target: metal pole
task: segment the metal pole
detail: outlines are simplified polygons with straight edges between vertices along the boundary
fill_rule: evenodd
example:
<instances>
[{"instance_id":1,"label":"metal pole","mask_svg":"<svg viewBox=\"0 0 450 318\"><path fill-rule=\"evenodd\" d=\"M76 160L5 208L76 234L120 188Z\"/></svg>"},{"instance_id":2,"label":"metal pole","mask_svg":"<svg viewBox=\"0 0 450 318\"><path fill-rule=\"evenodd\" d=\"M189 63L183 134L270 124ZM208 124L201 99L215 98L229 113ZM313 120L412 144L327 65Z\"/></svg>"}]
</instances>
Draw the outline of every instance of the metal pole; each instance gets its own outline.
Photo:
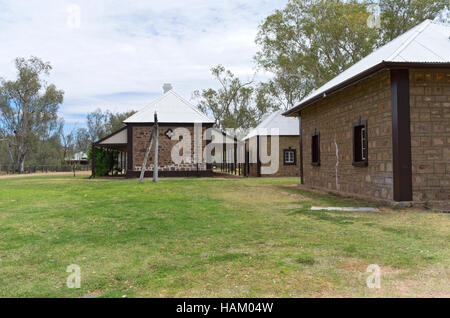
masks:
<instances>
[{"instance_id":1,"label":"metal pole","mask_svg":"<svg viewBox=\"0 0 450 318\"><path fill-rule=\"evenodd\" d=\"M155 124L152 128L150 135L150 141L149 146L146 152L144 157L144 161L142 165L141 170L140 179L139 181L141 184L144 178L147 161L150 153L153 142L153 136L155 129Z\"/></svg>"},{"instance_id":2,"label":"metal pole","mask_svg":"<svg viewBox=\"0 0 450 318\"><path fill-rule=\"evenodd\" d=\"M95 178L96 171L95 170L95 145L93 142L92 147L92 165L91 170L92 168L92 173L91 177L94 178Z\"/></svg>"},{"instance_id":3,"label":"metal pole","mask_svg":"<svg viewBox=\"0 0 450 318\"><path fill-rule=\"evenodd\" d=\"M303 143L302 132L301 115L302 114L298 113L299 127L299 131L300 147L299 151L300 159L299 166L300 164L300 184L303 185L304 183L304 179L303 160Z\"/></svg>"},{"instance_id":4,"label":"metal pole","mask_svg":"<svg viewBox=\"0 0 450 318\"><path fill-rule=\"evenodd\" d=\"M260 137L261 136L257 135L257 176L260 177L261 177L261 169L260 152Z\"/></svg>"},{"instance_id":5,"label":"metal pole","mask_svg":"<svg viewBox=\"0 0 450 318\"><path fill-rule=\"evenodd\" d=\"M234 143L234 162L233 166L234 170L234 175L237 175L237 140L235 140Z\"/></svg>"},{"instance_id":6,"label":"metal pole","mask_svg":"<svg viewBox=\"0 0 450 318\"><path fill-rule=\"evenodd\" d=\"M157 116L156 111L154 115L155 135L155 148L154 163L153 178L153 182L157 183L158 181L158 163L159 143L159 128Z\"/></svg>"},{"instance_id":7,"label":"metal pole","mask_svg":"<svg viewBox=\"0 0 450 318\"><path fill-rule=\"evenodd\" d=\"M226 172L226 145L227 144L223 143L222 154L222 172Z\"/></svg>"}]
</instances>

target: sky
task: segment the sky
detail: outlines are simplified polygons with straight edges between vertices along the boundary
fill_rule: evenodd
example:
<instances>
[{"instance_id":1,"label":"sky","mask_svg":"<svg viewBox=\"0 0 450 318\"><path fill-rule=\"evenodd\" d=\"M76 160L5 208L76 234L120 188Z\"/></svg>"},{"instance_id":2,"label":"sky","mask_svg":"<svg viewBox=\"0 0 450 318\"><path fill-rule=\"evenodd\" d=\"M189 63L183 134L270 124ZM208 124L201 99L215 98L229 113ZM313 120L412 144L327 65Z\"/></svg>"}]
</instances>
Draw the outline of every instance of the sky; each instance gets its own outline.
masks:
<instances>
[{"instance_id":1,"label":"sky","mask_svg":"<svg viewBox=\"0 0 450 318\"><path fill-rule=\"evenodd\" d=\"M11 80L16 78L14 58L36 56L51 63L53 70L47 80L66 92L59 114L66 121L66 130L84 126L86 114L98 108L114 112L140 109L162 94L162 84L171 83L176 91L189 100L194 90L218 86L210 71L213 66L221 64L243 79L252 78L257 70L253 58L258 49L254 41L258 26L266 16L285 6L288 0L146 0L71 0L0 0L0 77ZM257 78L264 79L270 75L259 72Z\"/></svg>"}]
</instances>

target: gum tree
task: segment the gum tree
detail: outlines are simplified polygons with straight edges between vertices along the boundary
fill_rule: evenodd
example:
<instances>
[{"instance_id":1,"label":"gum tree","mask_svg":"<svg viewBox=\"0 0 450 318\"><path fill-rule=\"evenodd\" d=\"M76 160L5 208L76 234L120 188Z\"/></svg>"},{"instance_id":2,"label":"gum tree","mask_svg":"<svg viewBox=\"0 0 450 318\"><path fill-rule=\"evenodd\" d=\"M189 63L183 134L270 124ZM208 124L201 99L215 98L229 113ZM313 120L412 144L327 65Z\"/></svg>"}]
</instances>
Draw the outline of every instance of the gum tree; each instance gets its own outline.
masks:
<instances>
[{"instance_id":1,"label":"gum tree","mask_svg":"<svg viewBox=\"0 0 450 318\"><path fill-rule=\"evenodd\" d=\"M265 19L259 27L256 42L261 48L254 58L259 67L274 74L273 78L269 84L277 98L284 100L287 107L291 107L315 88L320 86L371 52L376 44L378 32L367 25L367 20L370 15L364 2L353 0L348 1L334 0L290 0L285 8L276 11Z\"/></svg>"},{"instance_id":2,"label":"gum tree","mask_svg":"<svg viewBox=\"0 0 450 318\"><path fill-rule=\"evenodd\" d=\"M50 72L52 68L50 64L36 57L32 57L28 59L20 58L15 59L15 64L17 71L17 80L10 81L0 78L0 131L7 144L8 150L17 170L21 173L24 171L24 163L28 153L33 148L33 144L43 136L49 135L51 131L53 131L58 128L58 119L57 112L63 101L64 92L57 89L55 85L47 83L44 79Z\"/></svg>"},{"instance_id":3,"label":"gum tree","mask_svg":"<svg viewBox=\"0 0 450 318\"><path fill-rule=\"evenodd\" d=\"M416 25L427 19L435 19L446 7L450 9L450 4L448 0L380 0L373 3L379 5L381 14L381 28L379 28L380 38L381 39L379 45L385 44L400 35L407 31Z\"/></svg>"}]
</instances>

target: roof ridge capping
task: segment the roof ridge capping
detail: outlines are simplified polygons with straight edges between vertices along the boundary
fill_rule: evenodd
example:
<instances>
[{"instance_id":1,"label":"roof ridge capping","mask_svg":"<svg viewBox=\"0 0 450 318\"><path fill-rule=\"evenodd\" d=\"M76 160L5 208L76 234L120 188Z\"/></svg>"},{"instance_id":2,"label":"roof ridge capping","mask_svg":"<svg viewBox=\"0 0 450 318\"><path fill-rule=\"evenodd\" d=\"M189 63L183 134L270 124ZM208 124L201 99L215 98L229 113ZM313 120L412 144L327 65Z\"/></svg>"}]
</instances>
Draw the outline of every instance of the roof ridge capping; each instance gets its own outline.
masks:
<instances>
[{"instance_id":1,"label":"roof ridge capping","mask_svg":"<svg viewBox=\"0 0 450 318\"><path fill-rule=\"evenodd\" d=\"M405 49L421 34L422 34L425 29L429 27L429 26L432 22L432 21L428 19L406 32L411 32L413 33L410 38L393 53L390 57L385 60L389 61L396 57ZM417 30L417 32L413 32ZM390 43L389 41L387 44Z\"/></svg>"},{"instance_id":2,"label":"roof ridge capping","mask_svg":"<svg viewBox=\"0 0 450 318\"><path fill-rule=\"evenodd\" d=\"M155 104L165 97L168 92L165 93L161 95L156 98L139 110L134 114L129 117L122 122L125 123L130 122L131 119L136 117L137 114L145 111L153 105Z\"/></svg>"},{"instance_id":3,"label":"roof ridge capping","mask_svg":"<svg viewBox=\"0 0 450 318\"><path fill-rule=\"evenodd\" d=\"M199 110L198 108L191 104L191 102L186 99L172 89L173 90L168 91L167 93L173 92L171 93L174 95L182 101L193 110L199 114L200 115L204 117L208 120L211 120L208 116Z\"/></svg>"},{"instance_id":4,"label":"roof ridge capping","mask_svg":"<svg viewBox=\"0 0 450 318\"><path fill-rule=\"evenodd\" d=\"M427 19L374 51L351 66L301 100L296 106L283 113L284 116L291 116L314 102L348 86L357 81L361 80L361 76L368 76L382 69L398 65L411 66L407 64L424 65L430 66L437 65L444 65L450 67L450 24L434 21Z\"/></svg>"}]
</instances>

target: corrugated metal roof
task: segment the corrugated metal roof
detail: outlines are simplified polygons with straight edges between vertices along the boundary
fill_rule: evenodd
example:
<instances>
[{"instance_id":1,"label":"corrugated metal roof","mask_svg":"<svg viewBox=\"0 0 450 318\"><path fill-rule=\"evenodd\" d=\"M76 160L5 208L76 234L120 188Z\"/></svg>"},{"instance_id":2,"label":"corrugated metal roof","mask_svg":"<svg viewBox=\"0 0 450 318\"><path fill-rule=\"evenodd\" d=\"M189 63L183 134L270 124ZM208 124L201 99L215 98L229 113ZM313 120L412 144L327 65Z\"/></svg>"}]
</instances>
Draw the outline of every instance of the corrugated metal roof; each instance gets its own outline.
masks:
<instances>
[{"instance_id":1,"label":"corrugated metal roof","mask_svg":"<svg viewBox=\"0 0 450 318\"><path fill-rule=\"evenodd\" d=\"M442 23L425 20L425 21L383 46L379 48L334 78L304 98L298 105L302 105L332 89L337 86L382 63L389 62L432 63L450 63L450 26Z\"/></svg>"},{"instance_id":2,"label":"corrugated metal roof","mask_svg":"<svg viewBox=\"0 0 450 318\"><path fill-rule=\"evenodd\" d=\"M290 117L286 117L282 115L283 111L281 110L271 114L264 120L243 139L246 140L255 136L260 135L266 136L271 134L271 129L278 128L280 136L299 136L299 122L297 118Z\"/></svg>"},{"instance_id":3,"label":"corrugated metal roof","mask_svg":"<svg viewBox=\"0 0 450 318\"><path fill-rule=\"evenodd\" d=\"M124 123L154 123L154 114L157 113L158 117L158 122L163 123L214 123L214 121L209 118L173 90L171 90L166 93L141 110L124 121Z\"/></svg>"}]
</instances>

